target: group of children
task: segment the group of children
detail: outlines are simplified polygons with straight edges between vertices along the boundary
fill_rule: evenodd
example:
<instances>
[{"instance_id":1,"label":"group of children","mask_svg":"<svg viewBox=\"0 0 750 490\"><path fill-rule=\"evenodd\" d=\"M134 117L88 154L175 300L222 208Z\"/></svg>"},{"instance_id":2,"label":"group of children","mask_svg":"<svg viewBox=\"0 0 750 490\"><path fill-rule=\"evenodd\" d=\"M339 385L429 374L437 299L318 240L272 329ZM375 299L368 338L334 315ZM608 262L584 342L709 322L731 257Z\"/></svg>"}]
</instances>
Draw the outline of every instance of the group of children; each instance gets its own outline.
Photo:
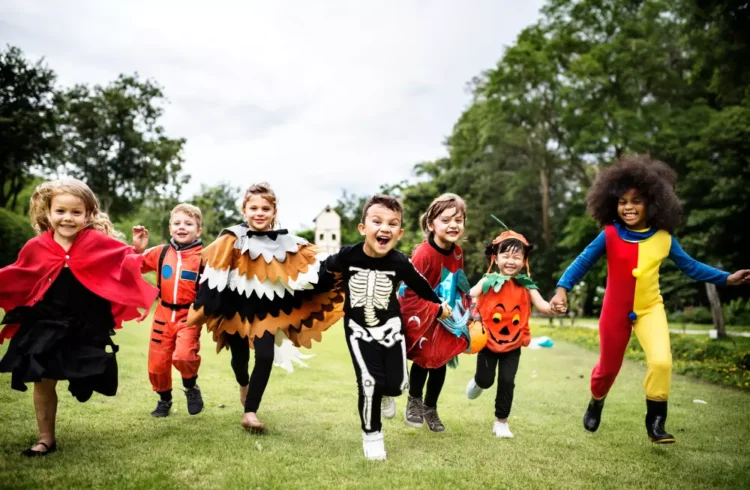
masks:
<instances>
[{"instance_id":1,"label":"group of children","mask_svg":"<svg viewBox=\"0 0 750 490\"><path fill-rule=\"evenodd\" d=\"M80 180L67 179L43 183L31 198L31 220L38 234L23 247L16 262L0 271L0 306L6 313L0 339L11 338L0 372L11 372L11 387L23 391L33 381L39 441L22 454L42 457L55 451L56 381L69 380L69 392L83 403L95 392L110 396L117 392L116 346L110 337L125 321L143 318L158 298L150 333L148 371L152 387L159 397L153 416L168 417L172 404L172 365L180 372L191 416L204 409L201 391L197 384L201 326L211 331L218 351L228 347L244 413L241 424L248 430L265 430L257 414L273 366L275 346L285 342L307 347L340 318L356 375L364 457L375 460L386 459L381 417L392 418L397 413L394 398L409 389L403 420L409 425L440 433L446 429L436 410L448 367L463 352L477 352L475 374L466 387L467 398L475 399L498 379L493 432L497 437L513 438L508 423L521 349L530 343L529 321L531 304L546 316L566 313L567 294L602 254L607 253L608 281L600 322L600 358L592 374L590 401L583 420L586 430L597 431L606 395L617 376L632 329L647 355L647 436L656 443L675 442L664 428L671 375L669 336L658 280L659 265L667 256L689 277L725 286L750 283L750 270L729 274L697 262L685 254L670 234L679 221L680 208L675 191L676 175L665 164L639 156L624 158L600 172L587 197L589 210L604 230L566 270L550 303L543 299L528 272L529 254L533 248L523 235L506 229L485 247L490 269L472 288L464 272L461 242L467 213L465 201L453 193L436 197L420 220L425 239L409 257L394 248L403 233L401 204L390 196L376 195L365 204L358 229L364 240L327 257L305 240L276 227L277 199L267 183L252 185L244 195L241 208L245 223L226 229L205 249L200 241L202 212L190 204L180 204L170 213L170 242L147 250L148 231L141 226L133 227L133 247L123 244L91 190ZM156 270L158 287L149 286L141 274ZM249 373L250 349L255 351L255 364Z\"/></svg>"}]
</instances>

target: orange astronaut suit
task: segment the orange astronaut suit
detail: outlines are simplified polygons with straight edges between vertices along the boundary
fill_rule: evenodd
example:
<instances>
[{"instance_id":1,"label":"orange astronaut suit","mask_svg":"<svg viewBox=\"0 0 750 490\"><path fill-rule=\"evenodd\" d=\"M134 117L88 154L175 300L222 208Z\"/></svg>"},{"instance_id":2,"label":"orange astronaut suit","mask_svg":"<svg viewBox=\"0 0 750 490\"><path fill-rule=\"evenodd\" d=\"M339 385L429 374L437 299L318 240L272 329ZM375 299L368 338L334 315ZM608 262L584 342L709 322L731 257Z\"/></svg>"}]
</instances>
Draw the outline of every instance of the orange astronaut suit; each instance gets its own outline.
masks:
<instances>
[{"instance_id":1,"label":"orange astronaut suit","mask_svg":"<svg viewBox=\"0 0 750 490\"><path fill-rule=\"evenodd\" d=\"M145 252L141 272L157 271L157 280L160 293L159 300L154 316L149 346L148 363L149 378L155 392L171 391L172 385L171 367L174 365L184 379L196 378L201 359L198 354L200 346L200 326L187 326L186 321L189 309L195 298L201 270L202 241L197 240L191 244L181 247L173 241L167 244L154 247Z\"/></svg>"}]
</instances>

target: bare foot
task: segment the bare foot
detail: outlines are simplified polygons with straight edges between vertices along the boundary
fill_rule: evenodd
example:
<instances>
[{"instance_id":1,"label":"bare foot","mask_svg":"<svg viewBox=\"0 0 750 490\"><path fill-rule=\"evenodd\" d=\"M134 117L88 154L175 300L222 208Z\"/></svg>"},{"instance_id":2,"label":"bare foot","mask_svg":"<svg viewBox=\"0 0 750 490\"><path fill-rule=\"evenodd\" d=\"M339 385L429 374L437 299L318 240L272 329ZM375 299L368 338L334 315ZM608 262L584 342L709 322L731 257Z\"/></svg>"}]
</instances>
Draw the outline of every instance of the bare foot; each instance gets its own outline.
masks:
<instances>
[{"instance_id":1,"label":"bare foot","mask_svg":"<svg viewBox=\"0 0 750 490\"><path fill-rule=\"evenodd\" d=\"M243 417L242 422L242 426L247 430L259 432L264 432L265 428L264 424L258 419L256 413L252 412L246 412Z\"/></svg>"},{"instance_id":2,"label":"bare foot","mask_svg":"<svg viewBox=\"0 0 750 490\"><path fill-rule=\"evenodd\" d=\"M240 386L240 398L241 404L244 410L245 403L249 388L249 384L245 386Z\"/></svg>"}]
</instances>

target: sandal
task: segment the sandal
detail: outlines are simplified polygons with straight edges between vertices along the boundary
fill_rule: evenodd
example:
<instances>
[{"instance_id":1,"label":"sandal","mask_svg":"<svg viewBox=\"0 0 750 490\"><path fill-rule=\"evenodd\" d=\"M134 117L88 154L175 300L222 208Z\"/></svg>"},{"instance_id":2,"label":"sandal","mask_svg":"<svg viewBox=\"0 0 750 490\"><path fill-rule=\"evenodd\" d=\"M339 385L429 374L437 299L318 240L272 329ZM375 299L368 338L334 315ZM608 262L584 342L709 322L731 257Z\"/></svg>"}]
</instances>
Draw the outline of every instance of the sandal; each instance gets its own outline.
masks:
<instances>
[{"instance_id":1,"label":"sandal","mask_svg":"<svg viewBox=\"0 0 750 490\"><path fill-rule=\"evenodd\" d=\"M26 457L35 457L46 456L56 451L57 449L56 445L56 441L49 445L42 441L39 441L33 445L41 445L45 447L45 451L39 451L33 450L33 447L25 450L21 454Z\"/></svg>"}]
</instances>

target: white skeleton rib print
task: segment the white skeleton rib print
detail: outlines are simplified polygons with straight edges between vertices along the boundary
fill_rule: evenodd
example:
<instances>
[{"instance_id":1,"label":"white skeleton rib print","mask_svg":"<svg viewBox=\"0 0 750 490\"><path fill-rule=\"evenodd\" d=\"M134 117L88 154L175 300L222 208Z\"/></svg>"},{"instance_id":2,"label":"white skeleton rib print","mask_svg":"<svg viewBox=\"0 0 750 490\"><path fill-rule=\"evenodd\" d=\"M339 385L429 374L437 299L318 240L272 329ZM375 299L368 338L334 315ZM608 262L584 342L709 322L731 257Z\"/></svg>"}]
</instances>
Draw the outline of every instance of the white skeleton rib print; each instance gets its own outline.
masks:
<instances>
[{"instance_id":1,"label":"white skeleton rib print","mask_svg":"<svg viewBox=\"0 0 750 490\"><path fill-rule=\"evenodd\" d=\"M389 304L390 298L393 288L393 284L389 276L395 275L395 271L382 271L350 267L350 271L357 271L349 280L350 300L351 307L364 307L364 312L365 322L368 327L373 327L378 326L378 320L376 314L376 309L387 309Z\"/></svg>"}]
</instances>

